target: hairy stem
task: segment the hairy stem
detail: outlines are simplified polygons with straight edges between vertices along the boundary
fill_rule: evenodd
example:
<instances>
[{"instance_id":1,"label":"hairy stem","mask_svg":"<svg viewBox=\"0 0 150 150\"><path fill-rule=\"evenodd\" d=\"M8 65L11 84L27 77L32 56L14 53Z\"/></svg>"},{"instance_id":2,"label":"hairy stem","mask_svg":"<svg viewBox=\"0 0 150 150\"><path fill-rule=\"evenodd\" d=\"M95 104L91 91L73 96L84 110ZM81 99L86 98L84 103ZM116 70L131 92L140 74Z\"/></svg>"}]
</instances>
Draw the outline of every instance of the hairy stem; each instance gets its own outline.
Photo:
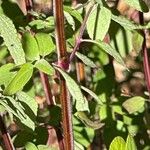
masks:
<instances>
[{"instance_id":1,"label":"hairy stem","mask_svg":"<svg viewBox=\"0 0 150 150\"><path fill-rule=\"evenodd\" d=\"M62 107L62 116L63 128L64 136L65 150L73 150L74 148L73 137L72 128L71 107L71 103L69 97L68 92L64 78L60 76L60 99ZM68 63L67 53L66 48L65 38L64 23L63 4L63 0L53 0L53 6L55 22L55 23L56 43L58 59L58 65L62 65L62 61L64 64L65 62ZM63 68L64 67L63 66L59 66L61 67L64 69L68 69L67 68Z\"/></svg>"},{"instance_id":2,"label":"hairy stem","mask_svg":"<svg viewBox=\"0 0 150 150\"><path fill-rule=\"evenodd\" d=\"M15 149L11 140L10 136L7 131L7 130L3 121L2 115L0 115L0 130L2 134L2 137L4 144L6 150L15 150Z\"/></svg>"}]
</instances>

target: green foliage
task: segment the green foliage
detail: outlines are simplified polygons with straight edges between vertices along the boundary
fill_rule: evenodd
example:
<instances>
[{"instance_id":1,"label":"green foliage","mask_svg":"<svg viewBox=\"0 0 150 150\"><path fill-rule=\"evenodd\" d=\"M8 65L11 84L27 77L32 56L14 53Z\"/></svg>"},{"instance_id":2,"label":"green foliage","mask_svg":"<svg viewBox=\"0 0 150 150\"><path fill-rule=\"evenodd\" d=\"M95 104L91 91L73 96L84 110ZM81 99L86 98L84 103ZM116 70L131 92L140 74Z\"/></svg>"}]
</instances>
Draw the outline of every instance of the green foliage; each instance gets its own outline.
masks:
<instances>
[{"instance_id":1,"label":"green foliage","mask_svg":"<svg viewBox=\"0 0 150 150\"><path fill-rule=\"evenodd\" d=\"M18 34L13 23L12 22L8 17L4 15L0 15L0 33L3 38L5 43L8 48L9 51L13 58L16 65L20 65L24 63L25 63L25 56L20 40L18 36Z\"/></svg>"},{"instance_id":2,"label":"green foliage","mask_svg":"<svg viewBox=\"0 0 150 150\"><path fill-rule=\"evenodd\" d=\"M22 1L10 0L1 0L0 3L0 95L0 112L6 125L10 131L13 143L16 149L37 150L57 150L57 144L51 145L51 141L58 142L57 136L61 139L62 133L66 130L62 128L62 109L65 109L60 102L62 97L60 97L61 87L61 78L65 81L68 92L69 99L65 103L71 103L70 110L73 122L74 146L74 150L84 150L90 147L96 149L95 142L100 141L98 147L105 147L110 150L124 150L149 149L149 132L150 122L149 103L146 86L148 83L144 78L142 61L144 60L142 51L144 39L142 30L147 31L150 27L149 21L142 24L132 21L127 18L140 19L126 14L119 14L116 5L110 6L110 1L102 0L81 1L79 5L73 6L69 0L65 0L63 9L64 15L66 48L67 53L62 59L59 50L56 46L57 39L55 27L55 17L49 14L45 14L33 8L27 15L22 13L17 4ZM148 12L148 5L142 0L124 0L124 2L141 13ZM40 76L39 72L46 74L43 80ZM48 1L40 1L46 10L48 8L42 3ZM73 61L70 62L70 55L73 54ZM12 123L16 127L13 131L11 127ZM55 104L46 104L51 101ZM66 126L71 126L67 121ZM148 34L146 39L148 42ZM148 76L145 71L146 78ZM65 66L70 67L66 69ZM2 140L0 134L0 141Z\"/></svg>"}]
</instances>

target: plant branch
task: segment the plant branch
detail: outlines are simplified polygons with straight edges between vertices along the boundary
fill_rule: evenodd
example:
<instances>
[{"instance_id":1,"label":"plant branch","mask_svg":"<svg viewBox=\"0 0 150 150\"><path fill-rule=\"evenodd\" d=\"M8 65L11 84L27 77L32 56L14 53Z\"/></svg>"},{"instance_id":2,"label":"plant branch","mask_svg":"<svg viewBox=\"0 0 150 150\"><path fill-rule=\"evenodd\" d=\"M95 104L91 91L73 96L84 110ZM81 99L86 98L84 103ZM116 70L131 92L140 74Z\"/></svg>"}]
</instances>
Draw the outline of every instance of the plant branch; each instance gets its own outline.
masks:
<instances>
[{"instance_id":1,"label":"plant branch","mask_svg":"<svg viewBox=\"0 0 150 150\"><path fill-rule=\"evenodd\" d=\"M69 59L69 63L72 62L73 58L74 58L75 54L78 49L80 45L83 34L86 27L86 23L91 12L94 6L93 1L92 4L91 4L87 13L80 28L80 30L77 38L76 39L75 45Z\"/></svg>"},{"instance_id":2,"label":"plant branch","mask_svg":"<svg viewBox=\"0 0 150 150\"><path fill-rule=\"evenodd\" d=\"M11 140L10 136L7 131L7 130L3 121L2 115L0 113L0 131L1 131L4 144L6 150L15 150L15 149Z\"/></svg>"},{"instance_id":3,"label":"plant branch","mask_svg":"<svg viewBox=\"0 0 150 150\"><path fill-rule=\"evenodd\" d=\"M55 23L56 43L58 59L58 64L61 68L66 69L67 69L69 65L69 63L67 67L63 65L68 63L68 59L67 55L65 39L64 22L63 5L63 0L53 0L53 6L55 22ZM69 97L67 88L66 83L63 77L60 74L60 99L62 107L62 116L63 128L64 136L65 150L72 150L74 149L73 136L72 129L71 104Z\"/></svg>"}]
</instances>

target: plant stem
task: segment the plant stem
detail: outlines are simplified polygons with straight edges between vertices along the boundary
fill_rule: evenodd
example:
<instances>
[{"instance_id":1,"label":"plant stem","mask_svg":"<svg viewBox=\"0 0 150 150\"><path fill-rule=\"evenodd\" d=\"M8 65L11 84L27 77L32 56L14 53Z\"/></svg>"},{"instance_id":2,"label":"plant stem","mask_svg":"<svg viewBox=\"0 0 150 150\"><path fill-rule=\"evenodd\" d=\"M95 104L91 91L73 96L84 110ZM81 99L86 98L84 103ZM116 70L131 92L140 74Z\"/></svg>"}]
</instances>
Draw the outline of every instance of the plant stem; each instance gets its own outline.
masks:
<instances>
[{"instance_id":1,"label":"plant stem","mask_svg":"<svg viewBox=\"0 0 150 150\"><path fill-rule=\"evenodd\" d=\"M40 72L41 81L43 86L46 99L47 103L49 106L54 105L54 102L52 98L52 95L50 86L48 76L44 73L40 71L39 74Z\"/></svg>"},{"instance_id":2,"label":"plant stem","mask_svg":"<svg viewBox=\"0 0 150 150\"><path fill-rule=\"evenodd\" d=\"M143 30L142 32L144 40L143 43L143 48L142 46L143 50L143 62L144 72L145 76L146 84L149 94L150 94L150 68L148 52L146 44L146 36L147 30ZM144 23L144 20L143 13L139 12L139 20L141 25L145 24Z\"/></svg>"},{"instance_id":3,"label":"plant stem","mask_svg":"<svg viewBox=\"0 0 150 150\"><path fill-rule=\"evenodd\" d=\"M15 149L11 140L10 136L7 131L7 130L3 121L2 115L0 115L0 131L1 131L4 144L6 150L15 150Z\"/></svg>"},{"instance_id":4,"label":"plant stem","mask_svg":"<svg viewBox=\"0 0 150 150\"><path fill-rule=\"evenodd\" d=\"M69 96L65 80L64 79L61 75L60 78L60 99L62 107L62 114L63 128L64 136L65 150L73 150L74 148L73 136L72 129L71 104L69 97ZM63 62L69 63L68 62L66 47L65 39L64 22L63 5L63 0L53 0L53 6L55 22L56 41L57 52L58 58L58 65ZM65 69L64 67L63 69Z\"/></svg>"},{"instance_id":5,"label":"plant stem","mask_svg":"<svg viewBox=\"0 0 150 150\"><path fill-rule=\"evenodd\" d=\"M83 34L86 27L86 23L91 12L94 6L93 2L91 5L92 6L90 6L88 11L86 15L80 28L80 30L77 38L76 39L75 45L69 59L69 63L72 62L73 58L74 58L75 54L78 49L80 45Z\"/></svg>"}]
</instances>

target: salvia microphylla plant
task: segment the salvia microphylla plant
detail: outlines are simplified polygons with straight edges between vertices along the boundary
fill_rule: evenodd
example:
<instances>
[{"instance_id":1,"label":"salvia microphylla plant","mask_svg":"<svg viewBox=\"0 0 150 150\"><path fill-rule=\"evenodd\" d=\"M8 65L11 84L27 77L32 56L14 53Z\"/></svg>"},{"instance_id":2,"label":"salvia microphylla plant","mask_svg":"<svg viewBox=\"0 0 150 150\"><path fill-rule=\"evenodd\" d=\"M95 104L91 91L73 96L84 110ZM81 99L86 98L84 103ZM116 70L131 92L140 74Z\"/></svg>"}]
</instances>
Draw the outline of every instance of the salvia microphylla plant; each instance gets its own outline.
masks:
<instances>
[{"instance_id":1,"label":"salvia microphylla plant","mask_svg":"<svg viewBox=\"0 0 150 150\"><path fill-rule=\"evenodd\" d=\"M149 10L147 1L139 0L121 0L117 1L103 0L86 0L82 1L74 0L42 0L19 0L0 0L0 66L0 143L1 149L12 150L16 149L39 150L82 150L86 149L91 150L101 149L118 150L131 150L142 149L146 150L150 149L149 140L150 115L149 110L150 74L148 50L149 46L148 40L150 24L148 19L146 20L144 16ZM128 60L133 62L129 65ZM122 90L126 87L127 91ZM121 67L120 75L118 74Z\"/></svg>"}]
</instances>

